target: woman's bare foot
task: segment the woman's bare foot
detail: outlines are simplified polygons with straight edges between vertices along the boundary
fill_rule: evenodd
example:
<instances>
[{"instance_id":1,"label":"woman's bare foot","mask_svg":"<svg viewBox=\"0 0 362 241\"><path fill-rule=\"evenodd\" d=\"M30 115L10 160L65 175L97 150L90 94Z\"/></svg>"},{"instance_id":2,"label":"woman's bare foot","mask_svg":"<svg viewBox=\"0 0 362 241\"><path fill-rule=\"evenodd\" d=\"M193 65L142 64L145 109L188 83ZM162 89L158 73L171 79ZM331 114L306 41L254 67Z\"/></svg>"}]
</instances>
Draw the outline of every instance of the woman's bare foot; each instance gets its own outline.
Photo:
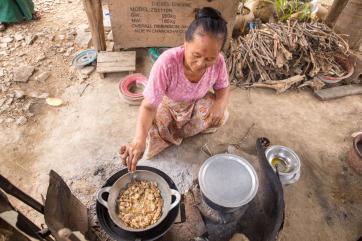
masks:
<instances>
[{"instance_id":1,"label":"woman's bare foot","mask_svg":"<svg viewBox=\"0 0 362 241\"><path fill-rule=\"evenodd\" d=\"M5 23L1 23L0 21L0 31L5 31L6 30L6 26Z\"/></svg>"}]
</instances>

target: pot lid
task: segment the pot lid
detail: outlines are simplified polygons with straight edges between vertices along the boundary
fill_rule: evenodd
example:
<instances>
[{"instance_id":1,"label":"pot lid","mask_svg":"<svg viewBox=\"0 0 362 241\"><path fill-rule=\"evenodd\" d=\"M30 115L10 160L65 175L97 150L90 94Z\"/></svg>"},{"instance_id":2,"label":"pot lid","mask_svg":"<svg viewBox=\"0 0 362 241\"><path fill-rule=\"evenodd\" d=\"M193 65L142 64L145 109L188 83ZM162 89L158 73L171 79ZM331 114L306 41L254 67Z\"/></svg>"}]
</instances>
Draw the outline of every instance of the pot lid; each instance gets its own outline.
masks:
<instances>
[{"instance_id":1,"label":"pot lid","mask_svg":"<svg viewBox=\"0 0 362 241\"><path fill-rule=\"evenodd\" d=\"M258 178L254 169L248 161L238 156L230 154L220 154L213 156L206 160L201 167L199 173L199 182L202 193L211 201L216 204L226 208L235 208L246 204L252 200L256 194L258 189Z\"/></svg>"}]
</instances>

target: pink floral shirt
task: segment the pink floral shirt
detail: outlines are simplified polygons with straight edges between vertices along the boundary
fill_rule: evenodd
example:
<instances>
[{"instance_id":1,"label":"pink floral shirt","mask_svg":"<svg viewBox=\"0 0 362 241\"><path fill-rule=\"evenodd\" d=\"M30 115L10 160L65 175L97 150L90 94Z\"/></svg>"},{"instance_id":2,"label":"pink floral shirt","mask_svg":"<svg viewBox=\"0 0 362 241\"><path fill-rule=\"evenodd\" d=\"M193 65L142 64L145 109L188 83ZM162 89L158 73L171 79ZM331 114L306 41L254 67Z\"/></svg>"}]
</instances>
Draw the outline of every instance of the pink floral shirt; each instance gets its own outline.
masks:
<instances>
[{"instance_id":1,"label":"pink floral shirt","mask_svg":"<svg viewBox=\"0 0 362 241\"><path fill-rule=\"evenodd\" d=\"M214 65L208 68L199 82L195 83L190 82L186 77L184 73L183 59L184 55L184 47L181 46L169 49L162 53L153 66L145 89L143 93L144 97L153 105L158 106L165 95L175 102L189 102L203 98L211 87L216 90L225 88L229 86L228 76L225 61L223 55L220 53Z\"/></svg>"}]
</instances>

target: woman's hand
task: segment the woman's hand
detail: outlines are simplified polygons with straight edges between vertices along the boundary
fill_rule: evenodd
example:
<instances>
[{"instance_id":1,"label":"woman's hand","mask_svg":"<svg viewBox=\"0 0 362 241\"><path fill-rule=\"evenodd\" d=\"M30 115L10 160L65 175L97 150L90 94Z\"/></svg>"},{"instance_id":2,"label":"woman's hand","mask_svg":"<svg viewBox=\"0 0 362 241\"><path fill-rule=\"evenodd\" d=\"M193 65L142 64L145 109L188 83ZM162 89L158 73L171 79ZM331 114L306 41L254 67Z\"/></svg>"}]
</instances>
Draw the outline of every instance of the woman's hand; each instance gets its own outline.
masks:
<instances>
[{"instance_id":1,"label":"woman's hand","mask_svg":"<svg viewBox=\"0 0 362 241\"><path fill-rule=\"evenodd\" d=\"M122 145L120 149L120 154L122 161L124 165L127 165L128 169L128 170L132 172L136 170L136 168L137 162L141 159L143 154L145 150L145 142L135 141L129 144L123 145Z\"/></svg>"},{"instance_id":2,"label":"woman's hand","mask_svg":"<svg viewBox=\"0 0 362 241\"><path fill-rule=\"evenodd\" d=\"M218 127L221 126L224 117L229 95L230 87L226 87L226 88L215 90L215 99L213 104L210 108L207 114L204 119L206 123L206 128Z\"/></svg>"},{"instance_id":3,"label":"woman's hand","mask_svg":"<svg viewBox=\"0 0 362 241\"><path fill-rule=\"evenodd\" d=\"M222 103L218 102L215 101L214 103L209 110L206 116L205 117L206 126L207 128L218 127L222 124L222 121L224 117L225 109L226 108Z\"/></svg>"}]
</instances>

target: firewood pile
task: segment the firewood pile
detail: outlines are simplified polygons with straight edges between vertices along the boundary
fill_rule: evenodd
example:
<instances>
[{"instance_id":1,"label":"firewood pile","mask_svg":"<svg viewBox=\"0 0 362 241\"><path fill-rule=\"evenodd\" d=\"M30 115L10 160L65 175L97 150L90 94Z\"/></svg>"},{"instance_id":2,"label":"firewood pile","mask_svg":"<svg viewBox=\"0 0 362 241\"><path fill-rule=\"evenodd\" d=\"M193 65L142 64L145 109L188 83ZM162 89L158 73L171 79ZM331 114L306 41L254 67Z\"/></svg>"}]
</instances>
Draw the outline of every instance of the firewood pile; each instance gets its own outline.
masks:
<instances>
[{"instance_id":1,"label":"firewood pile","mask_svg":"<svg viewBox=\"0 0 362 241\"><path fill-rule=\"evenodd\" d=\"M231 82L240 87L265 87L274 89L278 92L283 92L291 87L311 86L315 90L320 89L326 84L316 77L320 75L334 77L342 77L347 74L347 70L339 63L338 58L346 59L349 54L349 47L346 41L323 23L289 22L283 23L269 23L261 26L261 28L253 30L247 35L233 40L229 50L226 54L227 64Z\"/></svg>"}]
</instances>

